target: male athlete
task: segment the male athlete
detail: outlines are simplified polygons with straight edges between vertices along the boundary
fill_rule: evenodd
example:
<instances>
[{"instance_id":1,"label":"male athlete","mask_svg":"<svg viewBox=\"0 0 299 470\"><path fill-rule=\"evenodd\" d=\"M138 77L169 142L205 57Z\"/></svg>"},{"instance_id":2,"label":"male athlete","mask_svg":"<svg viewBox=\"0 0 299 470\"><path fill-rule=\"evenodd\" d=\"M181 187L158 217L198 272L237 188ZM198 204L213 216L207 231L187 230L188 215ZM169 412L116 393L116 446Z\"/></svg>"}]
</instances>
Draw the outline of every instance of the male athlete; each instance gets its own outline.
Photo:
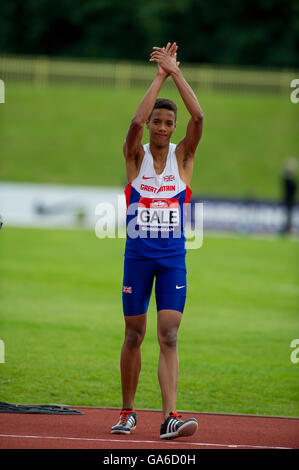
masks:
<instances>
[{"instance_id":1,"label":"male athlete","mask_svg":"<svg viewBox=\"0 0 299 470\"><path fill-rule=\"evenodd\" d=\"M125 337L121 353L122 408L118 423L111 428L111 433L128 434L136 427L137 416L134 410L134 401L141 365L141 345L146 331L146 316L154 279L157 310L157 330L160 349L158 375L162 396L163 420L160 430L160 439L169 439L180 436L189 436L196 432L198 425L195 417L182 421L176 412L176 404L178 369L177 334L185 304L186 292L185 237L183 227L184 207L191 197L190 183L192 175L194 156L202 134L203 113L194 93L182 74L176 59L177 45L168 43L165 48L154 47L149 60L158 64L157 73L150 87L138 106L129 128L123 148L129 185L125 189L127 205L127 236L125 253L123 287L123 305L125 324ZM157 99L160 90L168 76L172 78L191 117L187 127L186 136L176 145L169 142L176 127L177 106L169 99ZM141 144L145 124L149 132L149 144Z\"/></svg>"}]
</instances>

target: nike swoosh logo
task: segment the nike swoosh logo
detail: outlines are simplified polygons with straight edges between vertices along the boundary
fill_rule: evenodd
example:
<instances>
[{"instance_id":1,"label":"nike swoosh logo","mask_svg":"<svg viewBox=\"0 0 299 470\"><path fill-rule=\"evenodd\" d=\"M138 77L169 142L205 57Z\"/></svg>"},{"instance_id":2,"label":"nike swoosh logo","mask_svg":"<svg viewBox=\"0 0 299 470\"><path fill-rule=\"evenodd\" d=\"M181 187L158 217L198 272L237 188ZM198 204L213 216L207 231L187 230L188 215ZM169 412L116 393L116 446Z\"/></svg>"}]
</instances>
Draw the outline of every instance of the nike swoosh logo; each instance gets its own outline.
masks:
<instances>
[{"instance_id":1,"label":"nike swoosh logo","mask_svg":"<svg viewBox=\"0 0 299 470\"><path fill-rule=\"evenodd\" d=\"M185 287L185 285L181 286L176 285L176 289L181 289Z\"/></svg>"},{"instance_id":2,"label":"nike swoosh logo","mask_svg":"<svg viewBox=\"0 0 299 470\"><path fill-rule=\"evenodd\" d=\"M143 176L143 179L153 179L155 177L149 177Z\"/></svg>"}]
</instances>

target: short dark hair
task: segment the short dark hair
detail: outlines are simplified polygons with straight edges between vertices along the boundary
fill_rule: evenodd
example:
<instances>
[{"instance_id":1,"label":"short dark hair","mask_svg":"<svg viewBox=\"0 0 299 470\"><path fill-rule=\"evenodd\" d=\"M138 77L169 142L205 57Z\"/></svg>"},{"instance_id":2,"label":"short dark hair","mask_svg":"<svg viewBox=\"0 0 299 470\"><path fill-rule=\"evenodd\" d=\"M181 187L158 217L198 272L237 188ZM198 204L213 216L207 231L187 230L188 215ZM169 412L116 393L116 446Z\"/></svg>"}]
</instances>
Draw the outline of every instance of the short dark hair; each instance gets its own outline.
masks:
<instances>
[{"instance_id":1,"label":"short dark hair","mask_svg":"<svg viewBox=\"0 0 299 470\"><path fill-rule=\"evenodd\" d=\"M153 112L156 109L167 109L174 112L175 116L175 122L177 118L177 106L172 100L165 98L157 98L156 101L152 111L148 119L150 120Z\"/></svg>"}]
</instances>

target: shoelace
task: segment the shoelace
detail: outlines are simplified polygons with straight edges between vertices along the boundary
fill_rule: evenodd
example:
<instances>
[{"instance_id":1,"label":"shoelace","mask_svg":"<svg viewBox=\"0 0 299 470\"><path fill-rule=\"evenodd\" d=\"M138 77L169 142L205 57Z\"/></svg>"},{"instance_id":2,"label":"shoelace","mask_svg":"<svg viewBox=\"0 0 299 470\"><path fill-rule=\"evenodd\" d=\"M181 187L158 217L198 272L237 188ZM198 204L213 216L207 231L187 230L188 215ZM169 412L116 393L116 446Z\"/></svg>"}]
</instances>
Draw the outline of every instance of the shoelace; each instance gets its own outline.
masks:
<instances>
[{"instance_id":1,"label":"shoelace","mask_svg":"<svg viewBox=\"0 0 299 470\"><path fill-rule=\"evenodd\" d=\"M169 416L173 417L177 419L179 419L183 416L176 414L178 413L172 412L168 414L170 415Z\"/></svg>"},{"instance_id":2,"label":"shoelace","mask_svg":"<svg viewBox=\"0 0 299 470\"><path fill-rule=\"evenodd\" d=\"M122 410L120 414L121 414L121 423L124 427L126 424L127 417L131 412L132 414L132 411Z\"/></svg>"}]
</instances>

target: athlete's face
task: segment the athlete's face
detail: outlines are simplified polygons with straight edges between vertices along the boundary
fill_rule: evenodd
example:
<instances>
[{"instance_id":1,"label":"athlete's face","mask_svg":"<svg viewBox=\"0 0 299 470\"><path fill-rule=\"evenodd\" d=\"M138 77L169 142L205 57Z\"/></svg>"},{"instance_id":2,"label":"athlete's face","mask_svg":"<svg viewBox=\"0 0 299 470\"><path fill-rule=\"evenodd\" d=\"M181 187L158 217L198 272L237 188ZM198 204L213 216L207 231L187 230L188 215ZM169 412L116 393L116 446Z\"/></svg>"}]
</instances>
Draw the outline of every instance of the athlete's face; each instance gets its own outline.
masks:
<instances>
[{"instance_id":1,"label":"athlete's face","mask_svg":"<svg viewBox=\"0 0 299 470\"><path fill-rule=\"evenodd\" d=\"M158 145L162 146L169 143L171 136L176 128L175 114L173 111L166 109L162 108L160 109L154 109L150 118L146 124L149 130L150 134L150 140Z\"/></svg>"}]
</instances>

